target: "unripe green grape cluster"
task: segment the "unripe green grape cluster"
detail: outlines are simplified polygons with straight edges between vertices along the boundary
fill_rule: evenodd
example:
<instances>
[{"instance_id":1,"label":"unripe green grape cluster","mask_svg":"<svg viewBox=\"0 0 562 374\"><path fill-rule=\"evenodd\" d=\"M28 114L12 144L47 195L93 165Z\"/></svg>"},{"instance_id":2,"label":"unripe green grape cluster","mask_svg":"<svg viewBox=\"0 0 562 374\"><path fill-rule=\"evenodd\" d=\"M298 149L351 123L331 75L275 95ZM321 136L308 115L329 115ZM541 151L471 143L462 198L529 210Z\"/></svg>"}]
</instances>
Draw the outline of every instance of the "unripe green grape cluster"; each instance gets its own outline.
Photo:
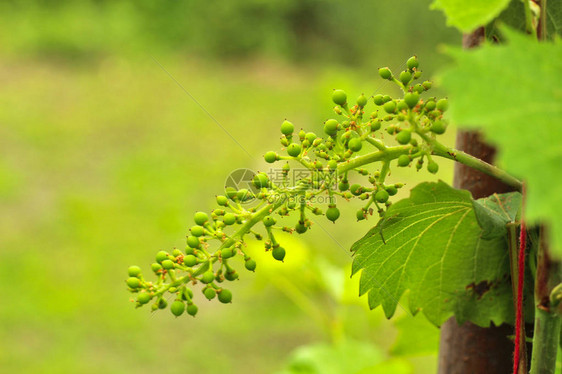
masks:
<instances>
[{"instance_id":1,"label":"unripe green grape cluster","mask_svg":"<svg viewBox=\"0 0 562 374\"><path fill-rule=\"evenodd\" d=\"M419 81L421 74L417 57L413 56L406 63L407 68L396 76L387 66L378 70L381 78L395 83L403 91L400 99L378 93L370 98L362 94L355 100L350 100L344 91L336 89L332 93L336 118L325 120L322 134L299 130L287 119L281 125L281 151L269 151L263 156L266 163L279 165L280 177L273 179L266 173L257 173L252 181L254 190L227 187L224 194L216 197L217 207L209 213L197 212L194 216L194 225L189 229L184 250L158 251L151 269L157 280L148 281L139 267L131 266L128 271L127 288L134 294L137 308L152 302L152 310L165 309L168 304L167 299L175 298L170 304L170 311L177 317L185 314L195 316L198 310L193 289L197 286L205 299L228 303L232 302L232 293L223 284L238 279L239 275L233 265L242 261L247 271L254 271L259 265L246 252L246 238L250 236L264 242L265 251L270 252L273 259L281 262L290 254L276 239L275 232L305 234L313 225L311 216L324 216L331 222L336 222L340 217L337 200L357 199L363 202L355 217L359 222L376 213L381 218L403 184L386 182L393 167L407 167L413 164L419 171L427 161L427 170L431 173L438 172L438 166L432 157L433 140L446 131L447 123L443 116L448 107L447 99L438 99L426 96L432 85L430 81ZM288 175L295 166L308 172L296 181ZM283 225L278 222L289 216L296 216L295 225ZM320 196L327 197L328 207L325 211L316 203ZM384 144L389 135L398 145ZM262 234L255 230L258 225L262 226ZM368 106L375 104L368 112Z\"/></svg>"}]
</instances>

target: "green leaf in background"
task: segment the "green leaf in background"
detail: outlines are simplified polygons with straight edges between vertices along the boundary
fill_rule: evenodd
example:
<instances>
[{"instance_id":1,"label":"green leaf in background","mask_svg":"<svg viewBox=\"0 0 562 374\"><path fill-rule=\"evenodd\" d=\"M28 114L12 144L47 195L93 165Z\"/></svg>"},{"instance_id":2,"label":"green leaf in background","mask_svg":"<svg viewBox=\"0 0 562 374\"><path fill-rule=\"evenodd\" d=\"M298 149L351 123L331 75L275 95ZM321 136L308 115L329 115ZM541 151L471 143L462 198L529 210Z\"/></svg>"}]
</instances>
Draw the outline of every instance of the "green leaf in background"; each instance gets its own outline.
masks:
<instances>
[{"instance_id":1,"label":"green leaf in background","mask_svg":"<svg viewBox=\"0 0 562 374\"><path fill-rule=\"evenodd\" d=\"M354 374L410 374L414 373L414 369L411 363L403 359L393 358L388 360L374 366L366 368Z\"/></svg>"},{"instance_id":2,"label":"green leaf in background","mask_svg":"<svg viewBox=\"0 0 562 374\"><path fill-rule=\"evenodd\" d=\"M469 32L481 26L485 25L491 21L503 11L509 4L511 0L473 0L469 1L463 0L435 0L432 4L432 9L439 9L443 11L447 18L447 24L456 28L463 32Z\"/></svg>"},{"instance_id":3,"label":"green leaf in background","mask_svg":"<svg viewBox=\"0 0 562 374\"><path fill-rule=\"evenodd\" d=\"M384 361L384 356L380 349L370 343L348 340L344 340L336 344L321 343L303 346L297 349L292 355L286 369L278 374L355 374L380 363Z\"/></svg>"},{"instance_id":4,"label":"green leaf in background","mask_svg":"<svg viewBox=\"0 0 562 374\"><path fill-rule=\"evenodd\" d=\"M517 192L502 194L494 194L486 198L473 201L473 207L478 221L483 231L482 238L489 239L507 235L507 229L506 224L515 221L521 206L522 195Z\"/></svg>"},{"instance_id":5,"label":"green leaf in background","mask_svg":"<svg viewBox=\"0 0 562 374\"><path fill-rule=\"evenodd\" d=\"M410 356L433 355L437 355L439 344L439 329L437 328L420 315L414 316L404 315L394 320L394 325L398 330L398 336L394 344L391 349L392 356Z\"/></svg>"},{"instance_id":6,"label":"green leaf in background","mask_svg":"<svg viewBox=\"0 0 562 374\"><path fill-rule=\"evenodd\" d=\"M530 223L545 222L551 226L554 253L562 257L562 195L559 190L562 183L562 46L561 41L538 43L527 36L508 29L502 29L508 40L507 45L487 45L475 50L450 49L450 53L456 61L456 65L442 75L442 84L449 94L451 104L450 114L454 122L466 128L481 129L487 140L499 147L498 164L510 173L524 180L527 187L527 196L525 216Z\"/></svg>"},{"instance_id":7,"label":"green leaf in background","mask_svg":"<svg viewBox=\"0 0 562 374\"><path fill-rule=\"evenodd\" d=\"M437 183L422 183L412 189L410 197L391 206L387 212L387 218L381 221L351 247L356 256L353 263L353 274L361 270L360 294L368 293L369 307L374 308L381 304L388 319L395 313L401 295L409 289L407 298L410 310L414 314L421 310L430 322L439 326L454 314L459 322L469 320L481 326L488 326L492 320L497 325L513 319L512 295L509 280L509 257L505 239L500 237L489 240L482 239L482 231L477 222L470 193L462 190L456 190L441 181Z\"/></svg>"}]
</instances>

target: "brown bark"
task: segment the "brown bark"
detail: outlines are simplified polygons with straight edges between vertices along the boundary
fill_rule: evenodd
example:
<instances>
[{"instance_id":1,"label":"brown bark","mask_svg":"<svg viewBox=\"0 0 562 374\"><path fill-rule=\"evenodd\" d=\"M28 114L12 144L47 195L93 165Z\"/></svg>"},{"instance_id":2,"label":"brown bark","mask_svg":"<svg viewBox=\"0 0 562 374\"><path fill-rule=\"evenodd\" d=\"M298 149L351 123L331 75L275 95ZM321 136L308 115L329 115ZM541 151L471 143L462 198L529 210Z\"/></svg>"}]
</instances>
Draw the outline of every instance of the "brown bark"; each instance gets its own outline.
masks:
<instances>
[{"instance_id":1,"label":"brown bark","mask_svg":"<svg viewBox=\"0 0 562 374\"><path fill-rule=\"evenodd\" d=\"M512 372L512 355L514 347L508 336L513 334L513 326L505 325L497 327L483 328L467 322L460 326L454 317L441 326L441 334L438 374L479 374L484 373L507 374ZM494 193L503 193L511 190L508 186L489 176L456 162L453 186L457 188L469 190L475 199L488 196ZM478 133L461 131L457 135L456 148L488 162L493 163L496 150L482 141ZM463 48L471 48L477 46L484 40L484 29L479 29L474 32L463 37Z\"/></svg>"},{"instance_id":2,"label":"brown bark","mask_svg":"<svg viewBox=\"0 0 562 374\"><path fill-rule=\"evenodd\" d=\"M438 373L443 374L496 373L494 374L512 373L512 364L513 342L507 337L513 334L513 326L505 325L497 327L483 328L467 322L460 326L455 319L451 318L441 328L441 336ZM511 191L510 187L487 175L458 163L455 166L454 187L469 190L475 199L488 196L494 193L501 193ZM492 164L496 150L483 142L477 132L461 132L457 133L457 148Z\"/></svg>"}]
</instances>

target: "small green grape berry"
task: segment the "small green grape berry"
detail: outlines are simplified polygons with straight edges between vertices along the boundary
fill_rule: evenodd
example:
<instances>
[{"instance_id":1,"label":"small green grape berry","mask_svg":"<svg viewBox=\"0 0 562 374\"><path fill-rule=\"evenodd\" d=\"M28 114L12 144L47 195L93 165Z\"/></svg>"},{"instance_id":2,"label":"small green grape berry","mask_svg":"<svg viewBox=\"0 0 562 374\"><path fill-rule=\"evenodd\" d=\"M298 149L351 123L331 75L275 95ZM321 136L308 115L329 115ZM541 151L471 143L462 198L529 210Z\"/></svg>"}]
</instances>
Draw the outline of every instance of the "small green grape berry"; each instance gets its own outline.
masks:
<instances>
[{"instance_id":1,"label":"small green grape berry","mask_svg":"<svg viewBox=\"0 0 562 374\"><path fill-rule=\"evenodd\" d=\"M416 92L410 92L405 94L404 99L405 103L407 104L409 108L414 108L417 104L419 101L419 94Z\"/></svg>"},{"instance_id":2,"label":"small green grape berry","mask_svg":"<svg viewBox=\"0 0 562 374\"><path fill-rule=\"evenodd\" d=\"M347 191L349 188L349 183L346 181L341 181L338 185L338 189L343 192L343 191Z\"/></svg>"},{"instance_id":3,"label":"small green grape berry","mask_svg":"<svg viewBox=\"0 0 562 374\"><path fill-rule=\"evenodd\" d=\"M413 79L417 80L418 79L421 77L422 73L422 71L420 70L416 70L418 71L415 71L413 75Z\"/></svg>"},{"instance_id":4,"label":"small green grape berry","mask_svg":"<svg viewBox=\"0 0 562 374\"><path fill-rule=\"evenodd\" d=\"M347 94L342 90L337 89L333 91L332 95L332 99L334 103L338 105L343 106L346 104L347 100Z\"/></svg>"},{"instance_id":5,"label":"small green grape berry","mask_svg":"<svg viewBox=\"0 0 562 374\"><path fill-rule=\"evenodd\" d=\"M290 198L287 203L287 208L290 209L295 209L297 204L296 199L294 198Z\"/></svg>"},{"instance_id":6,"label":"small green grape berry","mask_svg":"<svg viewBox=\"0 0 562 374\"><path fill-rule=\"evenodd\" d=\"M296 225L295 227L295 231L300 234L302 234L306 232L308 228L306 226L303 221L299 221Z\"/></svg>"},{"instance_id":7,"label":"small green grape berry","mask_svg":"<svg viewBox=\"0 0 562 374\"><path fill-rule=\"evenodd\" d=\"M338 163L337 161L332 159L328 161L328 168L333 171L337 169Z\"/></svg>"},{"instance_id":8,"label":"small green grape berry","mask_svg":"<svg viewBox=\"0 0 562 374\"><path fill-rule=\"evenodd\" d=\"M358 97L357 101L357 105L362 108L367 104L367 97L363 94L362 94Z\"/></svg>"},{"instance_id":9,"label":"small green grape berry","mask_svg":"<svg viewBox=\"0 0 562 374\"><path fill-rule=\"evenodd\" d=\"M436 106L437 110L442 111L440 112L445 112L448 108L449 104L447 99L443 98L443 99L438 100Z\"/></svg>"},{"instance_id":10,"label":"small green grape berry","mask_svg":"<svg viewBox=\"0 0 562 374\"><path fill-rule=\"evenodd\" d=\"M411 161L409 156L404 154L399 156L397 162L398 162L398 166L403 167L405 167L409 165Z\"/></svg>"},{"instance_id":11,"label":"small green grape berry","mask_svg":"<svg viewBox=\"0 0 562 374\"><path fill-rule=\"evenodd\" d=\"M396 102L392 101L387 101L383 106L384 111L390 114L394 113L396 110Z\"/></svg>"},{"instance_id":12,"label":"small green grape berry","mask_svg":"<svg viewBox=\"0 0 562 374\"><path fill-rule=\"evenodd\" d=\"M407 61L407 65L408 69L412 70L416 68L418 68L419 64L418 60L416 56L411 56Z\"/></svg>"},{"instance_id":13,"label":"small green grape berry","mask_svg":"<svg viewBox=\"0 0 562 374\"><path fill-rule=\"evenodd\" d=\"M389 185L391 186L386 186L385 188L389 195L392 196L396 195L398 191L397 187L394 185Z\"/></svg>"},{"instance_id":14,"label":"small green grape berry","mask_svg":"<svg viewBox=\"0 0 562 374\"><path fill-rule=\"evenodd\" d=\"M158 263L152 263L151 266L152 271L155 273L158 273L161 269L162 271L162 266Z\"/></svg>"},{"instance_id":15,"label":"small green grape berry","mask_svg":"<svg viewBox=\"0 0 562 374\"><path fill-rule=\"evenodd\" d=\"M164 269L169 270L174 268L174 262L170 260L167 259L167 260L162 261L162 265Z\"/></svg>"},{"instance_id":16,"label":"small green grape berry","mask_svg":"<svg viewBox=\"0 0 562 374\"><path fill-rule=\"evenodd\" d=\"M354 138L350 140L348 144L348 148L354 152L359 152L362 148L362 142L360 138Z\"/></svg>"},{"instance_id":17,"label":"small green grape berry","mask_svg":"<svg viewBox=\"0 0 562 374\"><path fill-rule=\"evenodd\" d=\"M126 282L129 287L133 289L140 287L141 283L140 279L136 277L129 277Z\"/></svg>"},{"instance_id":18,"label":"small green grape berry","mask_svg":"<svg viewBox=\"0 0 562 374\"><path fill-rule=\"evenodd\" d=\"M232 292L226 289L222 289L222 290L218 292L218 300L222 303L226 304L231 302L232 298Z\"/></svg>"},{"instance_id":19,"label":"small green grape berry","mask_svg":"<svg viewBox=\"0 0 562 374\"><path fill-rule=\"evenodd\" d=\"M424 81L422 84L423 88L426 90L427 90L431 89L432 85L432 82L430 81Z\"/></svg>"},{"instance_id":20,"label":"small green grape berry","mask_svg":"<svg viewBox=\"0 0 562 374\"><path fill-rule=\"evenodd\" d=\"M197 263L198 262L196 257L193 255L186 255L188 256L184 256L183 261L186 266L191 267L195 266Z\"/></svg>"},{"instance_id":21,"label":"small green grape berry","mask_svg":"<svg viewBox=\"0 0 562 374\"><path fill-rule=\"evenodd\" d=\"M216 295L216 291L212 288L208 288L204 289L203 293L208 300L212 300Z\"/></svg>"},{"instance_id":22,"label":"small green grape berry","mask_svg":"<svg viewBox=\"0 0 562 374\"><path fill-rule=\"evenodd\" d=\"M225 190L225 192L228 198L232 200L235 200L238 192L234 187L226 187Z\"/></svg>"},{"instance_id":23,"label":"small green grape berry","mask_svg":"<svg viewBox=\"0 0 562 374\"><path fill-rule=\"evenodd\" d=\"M399 76L399 80L406 86L410 82L412 78L412 74L408 71L402 71Z\"/></svg>"},{"instance_id":24,"label":"small green grape berry","mask_svg":"<svg viewBox=\"0 0 562 374\"><path fill-rule=\"evenodd\" d=\"M152 298L152 296L147 292L140 292L137 298L137 302L142 305L148 303Z\"/></svg>"},{"instance_id":25,"label":"small green grape berry","mask_svg":"<svg viewBox=\"0 0 562 374\"><path fill-rule=\"evenodd\" d=\"M193 226L190 230L191 235L196 236L194 237L199 237L204 235L205 233L205 231L203 227L199 226Z\"/></svg>"},{"instance_id":26,"label":"small green grape berry","mask_svg":"<svg viewBox=\"0 0 562 374\"><path fill-rule=\"evenodd\" d=\"M217 197L216 195L216 201L219 206L227 206L228 201L227 197L222 195L218 195Z\"/></svg>"},{"instance_id":27,"label":"small green grape berry","mask_svg":"<svg viewBox=\"0 0 562 374\"><path fill-rule=\"evenodd\" d=\"M375 195L375 200L380 203L385 203L389 198L389 194L386 190L382 190L382 189L378 191L377 192Z\"/></svg>"},{"instance_id":28,"label":"small green grape berry","mask_svg":"<svg viewBox=\"0 0 562 374\"><path fill-rule=\"evenodd\" d=\"M409 110L407 109L409 108L407 104L404 100L401 100L397 102L397 110L400 112ZM402 118L401 118L397 118L401 121L405 120ZM403 115L401 114L399 115L403 117Z\"/></svg>"},{"instance_id":29,"label":"small green grape berry","mask_svg":"<svg viewBox=\"0 0 562 374\"><path fill-rule=\"evenodd\" d=\"M239 191L238 189L237 196L238 200L242 201L246 201L250 199L252 196L251 192L247 189L240 189Z\"/></svg>"},{"instance_id":30,"label":"small green grape berry","mask_svg":"<svg viewBox=\"0 0 562 374\"><path fill-rule=\"evenodd\" d=\"M371 121L371 131L373 132L377 131L381 128L381 124L380 120L374 120L376 121Z\"/></svg>"},{"instance_id":31,"label":"small green grape berry","mask_svg":"<svg viewBox=\"0 0 562 374\"><path fill-rule=\"evenodd\" d=\"M436 134L443 134L446 130L446 124L441 120L435 120L431 126L429 130Z\"/></svg>"},{"instance_id":32,"label":"small green grape berry","mask_svg":"<svg viewBox=\"0 0 562 374\"><path fill-rule=\"evenodd\" d=\"M165 309L167 305L167 301L165 299L161 298L158 300L157 307L159 309Z\"/></svg>"},{"instance_id":33,"label":"small green grape berry","mask_svg":"<svg viewBox=\"0 0 562 374\"><path fill-rule=\"evenodd\" d=\"M328 135L333 136L337 134L337 130L338 124L337 120L333 119L328 119L324 124L324 132Z\"/></svg>"},{"instance_id":34,"label":"small green grape berry","mask_svg":"<svg viewBox=\"0 0 562 374\"><path fill-rule=\"evenodd\" d=\"M362 194L363 193L363 189L361 185L359 184L354 184L350 186L350 191L353 195L358 196Z\"/></svg>"},{"instance_id":35,"label":"small green grape berry","mask_svg":"<svg viewBox=\"0 0 562 374\"><path fill-rule=\"evenodd\" d=\"M358 221L364 220L365 218L365 213L363 209L361 209L356 212L356 217Z\"/></svg>"},{"instance_id":36,"label":"small green grape berry","mask_svg":"<svg viewBox=\"0 0 562 374\"><path fill-rule=\"evenodd\" d=\"M429 113L428 114L429 117L433 119L439 118L442 114L442 112L438 110L434 110Z\"/></svg>"},{"instance_id":37,"label":"small green grape berry","mask_svg":"<svg viewBox=\"0 0 562 374\"><path fill-rule=\"evenodd\" d=\"M249 259L245 261L245 268L250 271L255 271L257 265L255 260L251 259Z\"/></svg>"},{"instance_id":38,"label":"small green grape berry","mask_svg":"<svg viewBox=\"0 0 562 374\"><path fill-rule=\"evenodd\" d=\"M265 161L268 163L273 163L277 160L277 156L278 157L276 153L272 151L268 151L264 156Z\"/></svg>"},{"instance_id":39,"label":"small green grape berry","mask_svg":"<svg viewBox=\"0 0 562 374\"><path fill-rule=\"evenodd\" d=\"M389 95L385 95L384 94L383 99L385 103L392 100L392 99Z\"/></svg>"},{"instance_id":40,"label":"small green grape berry","mask_svg":"<svg viewBox=\"0 0 562 374\"><path fill-rule=\"evenodd\" d=\"M232 213L226 213L223 218L223 222L227 225L233 225L236 221L236 215Z\"/></svg>"},{"instance_id":41,"label":"small green grape berry","mask_svg":"<svg viewBox=\"0 0 562 374\"><path fill-rule=\"evenodd\" d=\"M387 80L391 80L392 78L392 74L391 70L387 67L382 67L384 68L380 68L378 71L380 77Z\"/></svg>"},{"instance_id":42,"label":"small green grape berry","mask_svg":"<svg viewBox=\"0 0 562 374\"><path fill-rule=\"evenodd\" d=\"M229 281L233 281L237 279L238 279L239 276L237 272L233 270L234 271L228 271L225 275L225 279L227 279Z\"/></svg>"},{"instance_id":43,"label":"small green grape berry","mask_svg":"<svg viewBox=\"0 0 562 374\"><path fill-rule=\"evenodd\" d=\"M214 281L215 279L215 275L213 271L211 270L209 270L202 274L201 282L205 284L208 284Z\"/></svg>"},{"instance_id":44,"label":"small green grape berry","mask_svg":"<svg viewBox=\"0 0 562 374\"><path fill-rule=\"evenodd\" d=\"M257 173L253 180L253 185L257 188L267 188L269 185L269 177L264 173Z\"/></svg>"},{"instance_id":45,"label":"small green grape berry","mask_svg":"<svg viewBox=\"0 0 562 374\"><path fill-rule=\"evenodd\" d=\"M380 106L384 104L384 98L382 94L378 94L373 97L373 99L374 103L378 106Z\"/></svg>"},{"instance_id":46,"label":"small green grape berry","mask_svg":"<svg viewBox=\"0 0 562 374\"><path fill-rule=\"evenodd\" d=\"M423 93L425 91L424 87L420 84L416 84L413 88L413 91L418 93L419 94Z\"/></svg>"},{"instance_id":47,"label":"small green grape berry","mask_svg":"<svg viewBox=\"0 0 562 374\"><path fill-rule=\"evenodd\" d=\"M397 140L399 144L403 144L404 145L409 143L411 139L411 132L407 130L402 130L397 134L396 139Z\"/></svg>"},{"instance_id":48,"label":"small green grape berry","mask_svg":"<svg viewBox=\"0 0 562 374\"><path fill-rule=\"evenodd\" d=\"M131 277L137 277L141 274L141 270L140 267L136 266L130 266L128 269L128 275Z\"/></svg>"},{"instance_id":49,"label":"small green grape berry","mask_svg":"<svg viewBox=\"0 0 562 374\"><path fill-rule=\"evenodd\" d=\"M175 248L172 253L172 256L176 258L183 255L182 251L178 250L180 249Z\"/></svg>"},{"instance_id":50,"label":"small green grape berry","mask_svg":"<svg viewBox=\"0 0 562 374\"><path fill-rule=\"evenodd\" d=\"M199 248L201 243L200 242L199 238L191 235L187 237L187 245L192 248Z\"/></svg>"},{"instance_id":51,"label":"small green grape berry","mask_svg":"<svg viewBox=\"0 0 562 374\"><path fill-rule=\"evenodd\" d=\"M172 313L173 314L177 317L178 317L183 314L183 313L185 310L185 305L182 301L178 300L176 300L171 304L170 309Z\"/></svg>"},{"instance_id":52,"label":"small green grape berry","mask_svg":"<svg viewBox=\"0 0 562 374\"><path fill-rule=\"evenodd\" d=\"M221 251L221 255L222 259L227 259L233 257L235 254L235 250L234 250L231 248L226 248Z\"/></svg>"},{"instance_id":53,"label":"small green grape berry","mask_svg":"<svg viewBox=\"0 0 562 374\"><path fill-rule=\"evenodd\" d=\"M281 133L282 133L287 136L289 136L293 134L294 130L294 125L290 122L286 120L282 123L281 128Z\"/></svg>"},{"instance_id":54,"label":"small green grape berry","mask_svg":"<svg viewBox=\"0 0 562 374\"><path fill-rule=\"evenodd\" d=\"M168 258L168 253L164 251L159 251L156 255L156 261L160 263Z\"/></svg>"},{"instance_id":55,"label":"small green grape berry","mask_svg":"<svg viewBox=\"0 0 562 374\"><path fill-rule=\"evenodd\" d=\"M306 140L312 144L315 140L316 140L317 136L316 134L312 132L308 132L305 137Z\"/></svg>"},{"instance_id":56,"label":"small green grape berry","mask_svg":"<svg viewBox=\"0 0 562 374\"><path fill-rule=\"evenodd\" d=\"M340 212L338 208L334 206L332 206L328 208L326 212L326 216L330 221L334 222L339 218L340 214Z\"/></svg>"},{"instance_id":57,"label":"small green grape berry","mask_svg":"<svg viewBox=\"0 0 562 374\"><path fill-rule=\"evenodd\" d=\"M279 246L280 247L275 247L272 251L273 258L279 261L283 261L284 258L286 253L284 248Z\"/></svg>"},{"instance_id":58,"label":"small green grape berry","mask_svg":"<svg viewBox=\"0 0 562 374\"><path fill-rule=\"evenodd\" d=\"M438 172L439 168L438 164L432 160L433 161L428 162L427 169L430 173L435 174Z\"/></svg>"},{"instance_id":59,"label":"small green grape berry","mask_svg":"<svg viewBox=\"0 0 562 374\"><path fill-rule=\"evenodd\" d=\"M429 112L433 111L436 107L436 102L434 100L431 100L427 101L424 107L424 109L428 112Z\"/></svg>"},{"instance_id":60,"label":"small green grape berry","mask_svg":"<svg viewBox=\"0 0 562 374\"><path fill-rule=\"evenodd\" d=\"M276 221L274 217L270 216L266 216L265 218L264 216L263 222L266 227L270 227L274 225L275 225Z\"/></svg>"},{"instance_id":61,"label":"small green grape berry","mask_svg":"<svg viewBox=\"0 0 562 374\"><path fill-rule=\"evenodd\" d=\"M198 308L195 304L191 304L187 306L186 310L188 314L194 317L197 313L198 312Z\"/></svg>"},{"instance_id":62,"label":"small green grape berry","mask_svg":"<svg viewBox=\"0 0 562 374\"><path fill-rule=\"evenodd\" d=\"M194 216L194 220L197 225L202 226L206 223L209 219L207 214L203 212L196 212Z\"/></svg>"},{"instance_id":63,"label":"small green grape berry","mask_svg":"<svg viewBox=\"0 0 562 374\"><path fill-rule=\"evenodd\" d=\"M300 153L301 151L301 147L299 144L293 143L288 146L287 151L288 154L293 157L297 157Z\"/></svg>"}]
</instances>

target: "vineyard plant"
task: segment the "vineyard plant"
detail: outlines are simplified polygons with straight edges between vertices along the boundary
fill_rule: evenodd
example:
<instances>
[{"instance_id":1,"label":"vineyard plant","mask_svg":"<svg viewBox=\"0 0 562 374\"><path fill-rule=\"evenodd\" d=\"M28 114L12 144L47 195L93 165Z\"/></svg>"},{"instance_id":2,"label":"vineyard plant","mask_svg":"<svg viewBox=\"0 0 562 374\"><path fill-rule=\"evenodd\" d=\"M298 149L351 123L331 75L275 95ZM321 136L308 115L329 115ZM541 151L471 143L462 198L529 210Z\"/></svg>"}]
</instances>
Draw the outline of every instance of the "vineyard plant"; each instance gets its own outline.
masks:
<instances>
[{"instance_id":1,"label":"vineyard plant","mask_svg":"<svg viewBox=\"0 0 562 374\"><path fill-rule=\"evenodd\" d=\"M349 249L353 256L352 275L360 278L360 296L367 297L370 308L382 308L386 317L391 319L402 302L410 315L420 314L438 328L453 317L458 325L469 323L485 330L510 325L505 341L510 353L510 373L554 374L560 349L562 301L562 148L562 5L559 1L503 0L471 1L435 0L432 7L445 14L448 25L460 29L473 44L440 48L451 60L434 78L423 75L423 61L413 54L398 70L387 67L374 67L373 74L399 88L399 95L381 91L371 95L337 89L327 93L333 102L333 117L325 120L322 133L307 132L306 125L287 119L280 124L280 132L262 141L272 147L280 136L280 147L264 153L264 159L274 172L252 173L247 186L227 186L210 210L196 212L186 236L186 247L158 251L151 265L129 267L126 283L136 306L154 311L169 310L179 323L196 323L200 304L212 300L226 304L237 301L228 284L249 272L260 272L260 261L246 251L249 241L262 241L264 252L280 263L293 256L295 250L278 238L282 232L298 236L316 229L314 221L347 225L368 219L374 226ZM423 169L438 176L440 164L457 163L496 180L502 189L481 198L441 181L408 186L393 175L401 168L413 174ZM456 148L441 138L451 128L474 134L495 148L497 157L492 161ZM356 217L340 215L340 207L346 203L356 206ZM451 372L441 368L439 372L472 373L461 361ZM409 197L396 199L397 192L408 188ZM441 344L441 355L455 354ZM441 98L432 95L436 88L445 93Z\"/></svg>"}]
</instances>

